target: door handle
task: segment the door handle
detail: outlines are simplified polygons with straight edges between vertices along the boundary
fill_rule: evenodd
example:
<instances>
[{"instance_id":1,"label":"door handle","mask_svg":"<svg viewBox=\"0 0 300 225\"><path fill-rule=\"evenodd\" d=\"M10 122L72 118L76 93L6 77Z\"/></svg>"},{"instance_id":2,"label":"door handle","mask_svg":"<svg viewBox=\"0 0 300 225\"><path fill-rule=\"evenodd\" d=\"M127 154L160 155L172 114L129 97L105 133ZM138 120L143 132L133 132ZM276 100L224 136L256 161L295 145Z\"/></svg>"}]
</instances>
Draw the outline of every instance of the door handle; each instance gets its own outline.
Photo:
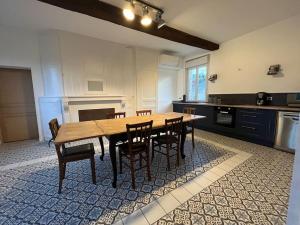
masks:
<instances>
[{"instance_id":1,"label":"door handle","mask_svg":"<svg viewBox=\"0 0 300 225\"><path fill-rule=\"evenodd\" d=\"M243 115L241 116L247 117L256 118L258 116L254 115Z\"/></svg>"},{"instance_id":2,"label":"door handle","mask_svg":"<svg viewBox=\"0 0 300 225\"><path fill-rule=\"evenodd\" d=\"M220 111L221 114L228 114L228 112L226 111Z\"/></svg>"},{"instance_id":3,"label":"door handle","mask_svg":"<svg viewBox=\"0 0 300 225\"><path fill-rule=\"evenodd\" d=\"M290 117L294 118L298 118L298 115L292 114L284 114L283 117L288 118L292 118Z\"/></svg>"}]
</instances>

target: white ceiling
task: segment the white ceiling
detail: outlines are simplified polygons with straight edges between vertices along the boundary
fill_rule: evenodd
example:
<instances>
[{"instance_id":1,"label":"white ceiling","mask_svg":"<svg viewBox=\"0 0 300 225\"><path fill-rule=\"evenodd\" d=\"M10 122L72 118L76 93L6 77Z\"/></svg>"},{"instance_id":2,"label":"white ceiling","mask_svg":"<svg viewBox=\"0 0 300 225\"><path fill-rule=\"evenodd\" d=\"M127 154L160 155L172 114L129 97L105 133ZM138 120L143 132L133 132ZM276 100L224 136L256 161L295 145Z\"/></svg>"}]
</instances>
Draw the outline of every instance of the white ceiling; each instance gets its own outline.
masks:
<instances>
[{"instance_id":1,"label":"white ceiling","mask_svg":"<svg viewBox=\"0 0 300 225\"><path fill-rule=\"evenodd\" d=\"M290 17L300 13L300 0L151 0L150 2L163 8L165 12L164 18L170 26L200 37L219 43L226 41L260 28ZM20 27L33 30L56 29L68 31L132 46L138 46L176 52L181 55L186 55L200 50L197 48L169 41L140 32L133 30L101 20L77 13L68 11L33 0L0 0L0 24L10 26ZM124 5L124 0L103 0L109 3L119 6Z\"/></svg>"}]
</instances>

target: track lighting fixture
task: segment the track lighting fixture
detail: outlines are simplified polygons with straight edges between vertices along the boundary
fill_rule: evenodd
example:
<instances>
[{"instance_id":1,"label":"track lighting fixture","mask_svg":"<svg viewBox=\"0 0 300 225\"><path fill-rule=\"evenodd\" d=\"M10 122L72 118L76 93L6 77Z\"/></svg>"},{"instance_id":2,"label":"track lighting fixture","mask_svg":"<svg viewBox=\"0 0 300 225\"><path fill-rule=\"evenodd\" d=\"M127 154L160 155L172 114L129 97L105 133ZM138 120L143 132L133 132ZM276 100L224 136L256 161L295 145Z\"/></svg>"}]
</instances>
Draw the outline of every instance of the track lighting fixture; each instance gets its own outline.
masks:
<instances>
[{"instance_id":1,"label":"track lighting fixture","mask_svg":"<svg viewBox=\"0 0 300 225\"><path fill-rule=\"evenodd\" d=\"M147 26L151 25L152 21L152 19L149 15L148 7L146 6L144 6L143 9L143 15L141 21L141 23L142 25L147 27Z\"/></svg>"},{"instance_id":2,"label":"track lighting fixture","mask_svg":"<svg viewBox=\"0 0 300 225\"><path fill-rule=\"evenodd\" d=\"M166 24L165 20L162 19L162 15L161 12L157 12L156 16L157 28L159 29L166 25Z\"/></svg>"},{"instance_id":3,"label":"track lighting fixture","mask_svg":"<svg viewBox=\"0 0 300 225\"><path fill-rule=\"evenodd\" d=\"M135 13L141 12L142 11L141 19L140 23L144 26L146 27L151 25L153 21L154 20L157 24L157 28L159 29L166 25L166 22L162 19L162 15L164 12L163 10L143 0L124 0L130 3L123 10L123 14L127 21L133 21L135 18ZM140 10L136 10L136 6L137 6L142 9ZM153 15L154 19L152 17Z\"/></svg>"},{"instance_id":4,"label":"track lighting fixture","mask_svg":"<svg viewBox=\"0 0 300 225\"><path fill-rule=\"evenodd\" d=\"M126 7L126 8L123 9L123 14L126 19L127 20L131 21L134 20L135 16L134 11L134 6L133 1L129 1L129 3Z\"/></svg>"}]
</instances>

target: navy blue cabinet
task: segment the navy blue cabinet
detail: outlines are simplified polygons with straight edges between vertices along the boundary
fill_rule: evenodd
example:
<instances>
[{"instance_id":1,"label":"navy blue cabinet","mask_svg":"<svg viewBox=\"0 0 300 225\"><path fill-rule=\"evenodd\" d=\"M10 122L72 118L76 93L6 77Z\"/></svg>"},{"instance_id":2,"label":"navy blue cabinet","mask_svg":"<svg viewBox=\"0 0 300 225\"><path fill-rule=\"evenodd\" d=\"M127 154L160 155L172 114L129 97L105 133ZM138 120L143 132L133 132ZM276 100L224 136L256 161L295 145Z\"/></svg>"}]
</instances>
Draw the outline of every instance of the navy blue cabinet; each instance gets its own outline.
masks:
<instances>
[{"instance_id":1,"label":"navy blue cabinet","mask_svg":"<svg viewBox=\"0 0 300 225\"><path fill-rule=\"evenodd\" d=\"M253 140L253 142L269 146L273 146L275 137L276 117L276 111L272 110L250 109L237 109L236 114L237 112L236 119L236 128L238 132L239 136L243 137L250 141Z\"/></svg>"},{"instance_id":2,"label":"navy blue cabinet","mask_svg":"<svg viewBox=\"0 0 300 225\"><path fill-rule=\"evenodd\" d=\"M195 127L199 129L203 129L206 130L210 129L212 125L214 122L214 107L202 105L201 106L197 106L192 104L186 104L174 103L173 106L173 111L182 113L184 108L187 107L192 107L196 108L196 115L201 115L206 116L206 118L199 120L198 119L195 123Z\"/></svg>"},{"instance_id":3,"label":"navy blue cabinet","mask_svg":"<svg viewBox=\"0 0 300 225\"><path fill-rule=\"evenodd\" d=\"M197 121L195 125L196 128L205 130L217 133L224 135L233 137L252 142L263 145L269 146L273 146L275 138L276 116L276 110L253 109L241 108L236 108L235 127L226 127L216 124L214 120L215 116L215 106L211 106L198 104L191 104L173 103L173 112L183 112L184 107L192 107L196 108L196 114L206 116L206 118Z\"/></svg>"}]
</instances>

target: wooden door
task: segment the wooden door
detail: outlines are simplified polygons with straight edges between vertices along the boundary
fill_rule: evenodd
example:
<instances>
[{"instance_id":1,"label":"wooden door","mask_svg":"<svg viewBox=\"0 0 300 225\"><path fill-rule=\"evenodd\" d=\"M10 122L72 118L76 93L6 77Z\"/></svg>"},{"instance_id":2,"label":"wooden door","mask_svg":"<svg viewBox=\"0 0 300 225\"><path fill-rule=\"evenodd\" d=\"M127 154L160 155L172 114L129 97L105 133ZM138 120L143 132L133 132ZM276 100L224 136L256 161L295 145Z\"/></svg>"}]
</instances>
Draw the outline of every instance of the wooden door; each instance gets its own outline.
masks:
<instances>
[{"instance_id":1,"label":"wooden door","mask_svg":"<svg viewBox=\"0 0 300 225\"><path fill-rule=\"evenodd\" d=\"M2 138L2 142L9 142L30 139L34 139L38 138L38 132L36 115L34 98L31 74L31 70L15 69L0 69L0 128Z\"/></svg>"}]
</instances>

